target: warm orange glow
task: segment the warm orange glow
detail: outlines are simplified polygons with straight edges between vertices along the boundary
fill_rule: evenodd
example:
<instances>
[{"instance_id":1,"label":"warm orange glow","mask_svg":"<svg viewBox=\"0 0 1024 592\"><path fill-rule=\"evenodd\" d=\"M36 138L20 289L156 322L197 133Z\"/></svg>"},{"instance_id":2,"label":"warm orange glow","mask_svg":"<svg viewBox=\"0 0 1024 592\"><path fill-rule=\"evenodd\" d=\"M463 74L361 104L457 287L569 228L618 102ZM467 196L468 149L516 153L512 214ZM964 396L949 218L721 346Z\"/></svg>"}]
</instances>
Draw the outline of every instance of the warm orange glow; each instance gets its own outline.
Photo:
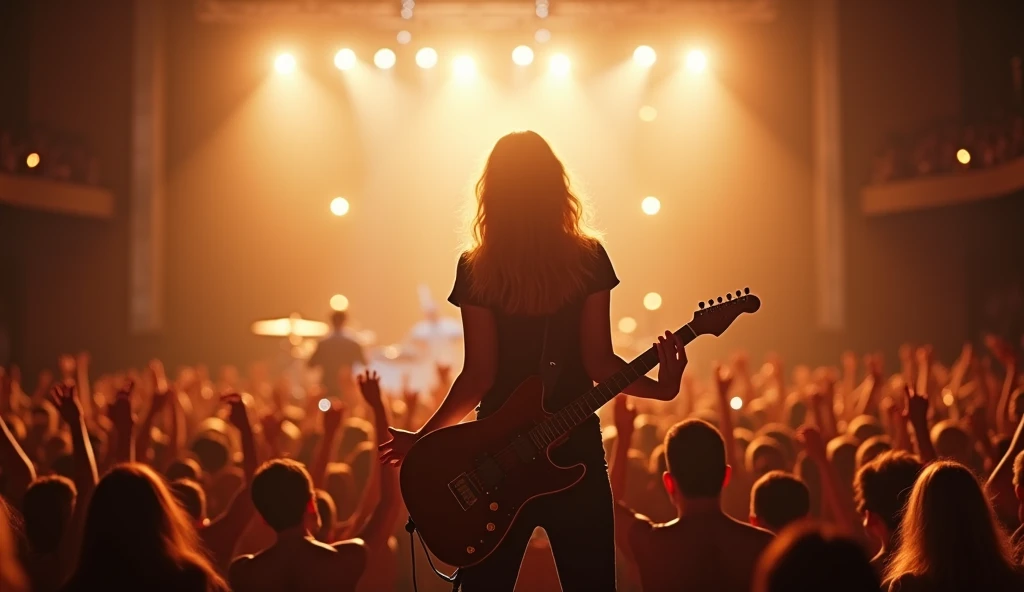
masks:
<instances>
[{"instance_id":1,"label":"warm orange glow","mask_svg":"<svg viewBox=\"0 0 1024 592\"><path fill-rule=\"evenodd\" d=\"M349 299L345 296L341 294L334 294L330 299L330 306L332 310L339 311L346 311L349 307Z\"/></svg>"},{"instance_id":2,"label":"warm orange glow","mask_svg":"<svg viewBox=\"0 0 1024 592\"><path fill-rule=\"evenodd\" d=\"M636 48L633 55L634 62L643 67L651 67L656 62L657 56L655 50L649 46L643 45Z\"/></svg>"},{"instance_id":3,"label":"warm orange glow","mask_svg":"<svg viewBox=\"0 0 1024 592\"><path fill-rule=\"evenodd\" d=\"M656 292L650 292L645 295L643 301L644 308L650 311L658 310L662 304L662 296Z\"/></svg>"},{"instance_id":4,"label":"warm orange glow","mask_svg":"<svg viewBox=\"0 0 1024 592\"><path fill-rule=\"evenodd\" d=\"M733 396L730 401L730 407L734 410L740 410L743 406L743 401L739 396Z\"/></svg>"},{"instance_id":5,"label":"warm orange glow","mask_svg":"<svg viewBox=\"0 0 1024 592\"><path fill-rule=\"evenodd\" d=\"M34 168L39 165L40 161L40 157L38 153L33 152L28 155L26 159L26 165L30 168Z\"/></svg>"},{"instance_id":6,"label":"warm orange glow","mask_svg":"<svg viewBox=\"0 0 1024 592\"><path fill-rule=\"evenodd\" d=\"M412 38L412 33L406 30L401 30L397 35L397 42L402 45L405 45L411 42Z\"/></svg>"},{"instance_id":7,"label":"warm orange glow","mask_svg":"<svg viewBox=\"0 0 1024 592\"><path fill-rule=\"evenodd\" d=\"M426 47L419 50L415 56L415 60L418 66L423 69L429 69L435 67L438 61L438 53L432 48Z\"/></svg>"},{"instance_id":8,"label":"warm orange glow","mask_svg":"<svg viewBox=\"0 0 1024 592\"><path fill-rule=\"evenodd\" d=\"M297 66L296 58L291 53L282 53L277 56L274 63L275 70L279 73L284 74L288 74L294 72Z\"/></svg>"},{"instance_id":9,"label":"warm orange glow","mask_svg":"<svg viewBox=\"0 0 1024 592\"><path fill-rule=\"evenodd\" d=\"M553 74L560 76L564 76L568 75L571 69L571 61L569 57L564 54L556 54L550 58L550 69Z\"/></svg>"},{"instance_id":10,"label":"warm orange glow","mask_svg":"<svg viewBox=\"0 0 1024 592\"><path fill-rule=\"evenodd\" d=\"M696 73L704 71L707 66L707 56L701 49L693 49L688 52L686 56L686 66L689 71Z\"/></svg>"},{"instance_id":11,"label":"warm orange glow","mask_svg":"<svg viewBox=\"0 0 1024 592\"><path fill-rule=\"evenodd\" d=\"M318 402L318 408L320 411L325 413L330 410L332 405L329 399L325 398L321 398Z\"/></svg>"},{"instance_id":12,"label":"warm orange glow","mask_svg":"<svg viewBox=\"0 0 1024 592\"><path fill-rule=\"evenodd\" d=\"M521 66L526 66L531 64L534 59L534 51L528 46L522 45L515 48L512 53L512 59L515 64Z\"/></svg>"},{"instance_id":13,"label":"warm orange glow","mask_svg":"<svg viewBox=\"0 0 1024 592\"><path fill-rule=\"evenodd\" d=\"M343 48L336 53L334 59L334 64L336 68L343 71L352 69L357 64L357 57L354 51L348 48Z\"/></svg>"},{"instance_id":14,"label":"warm orange glow","mask_svg":"<svg viewBox=\"0 0 1024 592\"><path fill-rule=\"evenodd\" d=\"M658 115L658 111L653 107L649 105L646 105L641 107L638 113L640 120L646 122L652 122L656 119Z\"/></svg>"},{"instance_id":15,"label":"warm orange glow","mask_svg":"<svg viewBox=\"0 0 1024 592\"><path fill-rule=\"evenodd\" d=\"M377 67L384 70L394 67L397 60L396 54L390 48L382 48L375 53L374 62Z\"/></svg>"},{"instance_id":16,"label":"warm orange glow","mask_svg":"<svg viewBox=\"0 0 1024 592\"><path fill-rule=\"evenodd\" d=\"M657 197L649 196L642 199L641 208L644 213L650 216L657 214L661 208L661 202Z\"/></svg>"},{"instance_id":17,"label":"warm orange glow","mask_svg":"<svg viewBox=\"0 0 1024 592\"><path fill-rule=\"evenodd\" d=\"M958 150L956 155L957 159L960 163L965 165L970 163L971 156L968 150L962 148Z\"/></svg>"},{"instance_id":18,"label":"warm orange glow","mask_svg":"<svg viewBox=\"0 0 1024 592\"><path fill-rule=\"evenodd\" d=\"M618 323L618 327L619 331L623 333L630 334L634 332L637 328L637 322L634 318L626 316L620 319Z\"/></svg>"},{"instance_id":19,"label":"warm orange glow","mask_svg":"<svg viewBox=\"0 0 1024 592\"><path fill-rule=\"evenodd\" d=\"M350 211L350 205L347 199L343 197L335 197L330 204L330 212L336 216L344 216Z\"/></svg>"},{"instance_id":20,"label":"warm orange glow","mask_svg":"<svg viewBox=\"0 0 1024 592\"><path fill-rule=\"evenodd\" d=\"M537 30L534 37L536 42L543 44L548 42L551 38L551 32L545 28Z\"/></svg>"},{"instance_id":21,"label":"warm orange glow","mask_svg":"<svg viewBox=\"0 0 1024 592\"><path fill-rule=\"evenodd\" d=\"M476 74L476 64L472 57L465 55L460 55L455 58L452 63L453 71L456 77L461 78L469 78Z\"/></svg>"}]
</instances>

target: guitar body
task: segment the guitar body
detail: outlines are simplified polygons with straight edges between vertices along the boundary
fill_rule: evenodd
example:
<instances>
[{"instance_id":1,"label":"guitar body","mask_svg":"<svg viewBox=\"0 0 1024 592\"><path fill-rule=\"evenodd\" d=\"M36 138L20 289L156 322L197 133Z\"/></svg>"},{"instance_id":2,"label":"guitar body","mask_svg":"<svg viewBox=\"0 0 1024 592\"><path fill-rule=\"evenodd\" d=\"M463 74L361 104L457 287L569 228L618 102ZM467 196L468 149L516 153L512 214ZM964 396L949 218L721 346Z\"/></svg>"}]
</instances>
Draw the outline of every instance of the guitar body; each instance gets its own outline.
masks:
<instances>
[{"instance_id":1,"label":"guitar body","mask_svg":"<svg viewBox=\"0 0 1024 592\"><path fill-rule=\"evenodd\" d=\"M443 562L458 567L466 567L480 562L493 552L503 540L523 507L533 499L567 489L580 481L586 470L582 464L562 468L551 461L549 454L559 441L543 447L534 446L526 432L552 415L543 407L543 383L539 377L531 377L522 383L499 410L489 417L438 430L423 437L411 448L403 462L400 477L401 489L408 511L430 550Z\"/></svg>"}]
</instances>

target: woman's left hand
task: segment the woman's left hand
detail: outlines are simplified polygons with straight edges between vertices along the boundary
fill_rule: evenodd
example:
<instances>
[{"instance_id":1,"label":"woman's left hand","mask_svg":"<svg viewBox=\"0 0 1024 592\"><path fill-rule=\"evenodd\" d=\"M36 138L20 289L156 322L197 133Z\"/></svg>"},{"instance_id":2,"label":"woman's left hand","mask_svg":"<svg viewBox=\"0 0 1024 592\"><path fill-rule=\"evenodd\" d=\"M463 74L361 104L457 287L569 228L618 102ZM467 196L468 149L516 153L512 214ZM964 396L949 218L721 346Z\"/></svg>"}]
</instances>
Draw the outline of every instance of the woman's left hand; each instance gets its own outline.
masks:
<instances>
[{"instance_id":1,"label":"woman's left hand","mask_svg":"<svg viewBox=\"0 0 1024 592\"><path fill-rule=\"evenodd\" d=\"M664 400L670 400L678 394L684 369L687 363L687 359L682 341L678 336L666 330L664 337L659 335L658 342L654 344L659 359L658 384L663 396Z\"/></svg>"}]
</instances>

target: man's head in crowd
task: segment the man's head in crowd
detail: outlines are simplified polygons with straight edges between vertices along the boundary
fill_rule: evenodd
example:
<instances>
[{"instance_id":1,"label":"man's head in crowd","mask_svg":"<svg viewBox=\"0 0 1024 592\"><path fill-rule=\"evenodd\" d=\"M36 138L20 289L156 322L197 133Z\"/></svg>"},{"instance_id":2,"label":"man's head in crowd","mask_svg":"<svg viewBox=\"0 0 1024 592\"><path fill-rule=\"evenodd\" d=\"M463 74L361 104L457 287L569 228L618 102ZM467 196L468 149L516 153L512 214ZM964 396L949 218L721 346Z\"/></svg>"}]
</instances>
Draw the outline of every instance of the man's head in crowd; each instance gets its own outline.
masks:
<instances>
[{"instance_id":1,"label":"man's head in crowd","mask_svg":"<svg viewBox=\"0 0 1024 592\"><path fill-rule=\"evenodd\" d=\"M856 475L854 487L857 508L862 517L865 530L885 546L894 540L908 499L923 465L917 457L902 451L889 451L882 454L862 467Z\"/></svg>"},{"instance_id":2,"label":"man's head in crowd","mask_svg":"<svg viewBox=\"0 0 1024 592\"><path fill-rule=\"evenodd\" d=\"M332 328L336 331L340 331L344 326L347 320L347 316L346 312L342 311L336 311L331 314L330 321Z\"/></svg>"},{"instance_id":3,"label":"man's head in crowd","mask_svg":"<svg viewBox=\"0 0 1024 592\"><path fill-rule=\"evenodd\" d=\"M186 478L180 478L171 482L169 486L172 494L181 506L188 514L195 524L204 524L208 522L206 508L206 496L204 490L196 481Z\"/></svg>"},{"instance_id":4,"label":"man's head in crowd","mask_svg":"<svg viewBox=\"0 0 1024 592\"><path fill-rule=\"evenodd\" d=\"M677 505L683 500L694 499L713 499L718 498L729 477L730 468L726 463L725 448L723 440L718 430L706 421L690 419L678 423L669 430L665 440L666 459L668 470L663 476L664 485L670 496Z\"/></svg>"},{"instance_id":5,"label":"man's head in crowd","mask_svg":"<svg viewBox=\"0 0 1024 592\"><path fill-rule=\"evenodd\" d=\"M804 482L792 474L781 471L772 471L759 478L752 488L751 495L750 524L777 533L789 524L807 517L810 511L810 494L808 488Z\"/></svg>"},{"instance_id":6,"label":"man's head in crowd","mask_svg":"<svg viewBox=\"0 0 1024 592\"><path fill-rule=\"evenodd\" d=\"M879 579L860 545L854 540L835 535L831 531L808 522L801 522L788 527L768 546L759 561L753 589L757 592L829 591L834 592L875 592L881 588Z\"/></svg>"},{"instance_id":7,"label":"man's head in crowd","mask_svg":"<svg viewBox=\"0 0 1024 592\"><path fill-rule=\"evenodd\" d=\"M24 495L22 507L26 534L32 552L38 554L49 554L57 551L71 518L76 500L76 489L72 481L64 477L52 476L38 478L33 482Z\"/></svg>"},{"instance_id":8,"label":"man's head in crowd","mask_svg":"<svg viewBox=\"0 0 1024 592\"><path fill-rule=\"evenodd\" d=\"M268 525L278 533L295 528L308 525L307 518L316 514L316 506L314 502L314 490L312 480L306 468L300 463L286 459L277 459L266 462L257 470L250 487L252 499L255 507ZM317 516L314 532L319 529L319 520Z\"/></svg>"},{"instance_id":9,"label":"man's head in crowd","mask_svg":"<svg viewBox=\"0 0 1024 592\"><path fill-rule=\"evenodd\" d=\"M785 451L775 438L767 435L762 435L756 437L746 449L746 465L749 473L755 478L774 470L786 470L788 465Z\"/></svg>"}]
</instances>

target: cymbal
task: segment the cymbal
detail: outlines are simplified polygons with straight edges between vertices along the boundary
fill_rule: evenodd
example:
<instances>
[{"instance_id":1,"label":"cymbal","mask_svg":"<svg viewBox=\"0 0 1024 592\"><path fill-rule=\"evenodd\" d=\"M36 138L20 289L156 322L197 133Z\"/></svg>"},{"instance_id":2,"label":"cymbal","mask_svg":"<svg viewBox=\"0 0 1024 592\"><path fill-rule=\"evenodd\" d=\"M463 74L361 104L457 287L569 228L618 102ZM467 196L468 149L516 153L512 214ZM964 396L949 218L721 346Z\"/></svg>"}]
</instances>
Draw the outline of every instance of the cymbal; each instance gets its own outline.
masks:
<instances>
[{"instance_id":1,"label":"cymbal","mask_svg":"<svg viewBox=\"0 0 1024 592\"><path fill-rule=\"evenodd\" d=\"M296 313L284 318L263 320L254 322L250 328L255 335L283 337L293 336L306 337L320 337L328 334L330 330L327 323L304 319Z\"/></svg>"}]
</instances>

